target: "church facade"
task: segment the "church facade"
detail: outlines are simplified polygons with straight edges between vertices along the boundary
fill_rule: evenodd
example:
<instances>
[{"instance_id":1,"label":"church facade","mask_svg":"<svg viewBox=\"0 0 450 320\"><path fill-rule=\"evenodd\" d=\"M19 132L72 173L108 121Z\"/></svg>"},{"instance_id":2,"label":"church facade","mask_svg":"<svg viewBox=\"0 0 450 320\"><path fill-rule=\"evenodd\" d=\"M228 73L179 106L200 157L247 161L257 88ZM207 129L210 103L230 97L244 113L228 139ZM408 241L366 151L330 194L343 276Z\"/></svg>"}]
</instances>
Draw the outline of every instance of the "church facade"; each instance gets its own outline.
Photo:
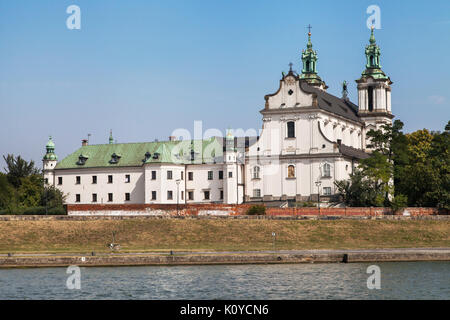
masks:
<instances>
[{"instance_id":1,"label":"church facade","mask_svg":"<svg viewBox=\"0 0 450 320\"><path fill-rule=\"evenodd\" d=\"M102 204L153 203L164 204L215 203L236 204L253 202L292 201L304 201L331 198L336 192L335 181L348 179L359 160L369 156L367 132L392 121L391 102L391 81L382 70L380 64L380 49L376 42L372 28L369 45L365 47L366 65L361 77L357 80L358 106L348 99L346 86L344 82L342 98L327 93L327 86L317 73L317 53L313 48L309 32L307 47L302 53L302 73L293 72L292 66L287 74L283 73L278 90L274 93L265 96L265 107L261 111L263 123L260 137L236 138L230 130L224 138L218 137L202 140L187 140L177 141L173 136L169 141L157 142L115 144L111 134L109 144L90 145L84 140L82 147L58 163L55 153L55 146L51 138L46 147L47 151L43 159L43 168L45 183L57 187L67 196L66 202L70 204Z\"/></svg>"}]
</instances>

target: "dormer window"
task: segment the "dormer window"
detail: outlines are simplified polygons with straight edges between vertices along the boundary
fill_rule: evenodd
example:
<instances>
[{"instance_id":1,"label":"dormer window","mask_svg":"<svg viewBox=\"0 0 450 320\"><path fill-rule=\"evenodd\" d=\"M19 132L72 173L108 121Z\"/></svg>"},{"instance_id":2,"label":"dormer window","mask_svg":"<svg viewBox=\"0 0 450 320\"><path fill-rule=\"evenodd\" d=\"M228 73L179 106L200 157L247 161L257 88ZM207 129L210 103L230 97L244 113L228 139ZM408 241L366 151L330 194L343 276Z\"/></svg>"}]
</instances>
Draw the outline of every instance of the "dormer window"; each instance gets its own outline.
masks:
<instances>
[{"instance_id":1,"label":"dormer window","mask_svg":"<svg viewBox=\"0 0 450 320\"><path fill-rule=\"evenodd\" d=\"M153 155L153 159L159 159L160 154L158 153L154 153Z\"/></svg>"},{"instance_id":2,"label":"dormer window","mask_svg":"<svg viewBox=\"0 0 450 320\"><path fill-rule=\"evenodd\" d=\"M111 156L111 160L108 162L111 164L117 164L119 161L121 157L122 156L115 154L117 153L113 153Z\"/></svg>"},{"instance_id":3,"label":"dormer window","mask_svg":"<svg viewBox=\"0 0 450 320\"><path fill-rule=\"evenodd\" d=\"M79 158L76 164L79 165L85 165L85 164L88 159L88 157L81 154L80 154Z\"/></svg>"},{"instance_id":4,"label":"dormer window","mask_svg":"<svg viewBox=\"0 0 450 320\"><path fill-rule=\"evenodd\" d=\"M149 160L150 158L151 160L151 153L147 151L145 154L145 159L144 157L143 162L145 162Z\"/></svg>"}]
</instances>

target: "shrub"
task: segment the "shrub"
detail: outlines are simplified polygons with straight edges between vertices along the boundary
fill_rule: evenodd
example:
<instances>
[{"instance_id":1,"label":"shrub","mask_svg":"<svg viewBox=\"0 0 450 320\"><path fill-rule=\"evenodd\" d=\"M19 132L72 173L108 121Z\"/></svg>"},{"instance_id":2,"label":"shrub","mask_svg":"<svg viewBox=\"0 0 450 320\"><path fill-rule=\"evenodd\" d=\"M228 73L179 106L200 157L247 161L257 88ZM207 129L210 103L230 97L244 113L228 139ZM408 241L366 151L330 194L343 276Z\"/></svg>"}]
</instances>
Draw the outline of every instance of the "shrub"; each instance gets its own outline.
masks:
<instances>
[{"instance_id":1,"label":"shrub","mask_svg":"<svg viewBox=\"0 0 450 320\"><path fill-rule=\"evenodd\" d=\"M408 198L404 195L400 194L396 196L395 197L391 202L390 205L394 213L397 213L403 209L407 207L408 203Z\"/></svg>"},{"instance_id":2,"label":"shrub","mask_svg":"<svg viewBox=\"0 0 450 320\"><path fill-rule=\"evenodd\" d=\"M308 202L303 202L301 206L304 207L317 207L317 203L312 202L310 201L306 201Z\"/></svg>"},{"instance_id":3,"label":"shrub","mask_svg":"<svg viewBox=\"0 0 450 320\"><path fill-rule=\"evenodd\" d=\"M38 206L40 207L23 208L14 210L15 211L11 214L20 215L66 215L65 209L62 207L47 208L42 206Z\"/></svg>"},{"instance_id":4,"label":"shrub","mask_svg":"<svg viewBox=\"0 0 450 320\"><path fill-rule=\"evenodd\" d=\"M265 215L266 213L266 207L263 205L255 205L251 207L246 211L247 215Z\"/></svg>"}]
</instances>

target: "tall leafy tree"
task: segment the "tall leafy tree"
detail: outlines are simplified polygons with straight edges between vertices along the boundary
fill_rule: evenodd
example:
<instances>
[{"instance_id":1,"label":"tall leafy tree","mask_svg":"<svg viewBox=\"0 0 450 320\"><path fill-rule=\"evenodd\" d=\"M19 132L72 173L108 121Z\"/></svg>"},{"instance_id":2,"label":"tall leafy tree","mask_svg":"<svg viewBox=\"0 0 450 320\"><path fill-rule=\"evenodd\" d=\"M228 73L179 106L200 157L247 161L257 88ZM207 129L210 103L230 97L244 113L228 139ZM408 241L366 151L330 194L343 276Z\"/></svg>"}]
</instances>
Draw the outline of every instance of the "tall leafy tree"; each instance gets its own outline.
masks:
<instances>
[{"instance_id":1,"label":"tall leafy tree","mask_svg":"<svg viewBox=\"0 0 450 320\"><path fill-rule=\"evenodd\" d=\"M6 175L2 173L0 173L0 209L5 209L9 212L11 212L14 210L12 209L16 207L16 192L14 188L9 182Z\"/></svg>"},{"instance_id":2,"label":"tall leafy tree","mask_svg":"<svg viewBox=\"0 0 450 320\"><path fill-rule=\"evenodd\" d=\"M7 167L5 168L7 175L8 180L15 188L19 188L21 184L21 179L27 177L31 175L39 174L40 170L35 167L34 161L30 161L28 162L21 157L20 155L16 157L12 154L9 154L5 157L4 155L3 157L6 163Z\"/></svg>"}]
</instances>

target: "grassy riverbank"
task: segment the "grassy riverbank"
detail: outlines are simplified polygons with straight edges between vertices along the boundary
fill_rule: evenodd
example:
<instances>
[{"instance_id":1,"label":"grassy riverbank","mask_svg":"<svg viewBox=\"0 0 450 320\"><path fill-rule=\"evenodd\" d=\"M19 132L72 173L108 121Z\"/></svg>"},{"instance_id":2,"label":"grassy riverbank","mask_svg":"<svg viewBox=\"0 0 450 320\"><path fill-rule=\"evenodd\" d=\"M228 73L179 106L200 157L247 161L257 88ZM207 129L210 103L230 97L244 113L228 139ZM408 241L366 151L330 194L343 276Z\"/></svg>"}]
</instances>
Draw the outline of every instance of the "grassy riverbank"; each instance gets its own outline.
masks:
<instances>
[{"instance_id":1,"label":"grassy riverbank","mask_svg":"<svg viewBox=\"0 0 450 320\"><path fill-rule=\"evenodd\" d=\"M292 250L297 249L359 249L382 248L437 247L450 247L450 221L418 220L399 221L375 220L298 221L270 220L235 220L221 219L217 220L139 219L131 220L57 221L0 221L0 252L108 252L107 244L112 242L112 232L116 232L116 240L121 246L121 251L147 251L188 250L193 251L208 250L223 251L272 250L272 232L276 233L276 249Z\"/></svg>"}]
</instances>

